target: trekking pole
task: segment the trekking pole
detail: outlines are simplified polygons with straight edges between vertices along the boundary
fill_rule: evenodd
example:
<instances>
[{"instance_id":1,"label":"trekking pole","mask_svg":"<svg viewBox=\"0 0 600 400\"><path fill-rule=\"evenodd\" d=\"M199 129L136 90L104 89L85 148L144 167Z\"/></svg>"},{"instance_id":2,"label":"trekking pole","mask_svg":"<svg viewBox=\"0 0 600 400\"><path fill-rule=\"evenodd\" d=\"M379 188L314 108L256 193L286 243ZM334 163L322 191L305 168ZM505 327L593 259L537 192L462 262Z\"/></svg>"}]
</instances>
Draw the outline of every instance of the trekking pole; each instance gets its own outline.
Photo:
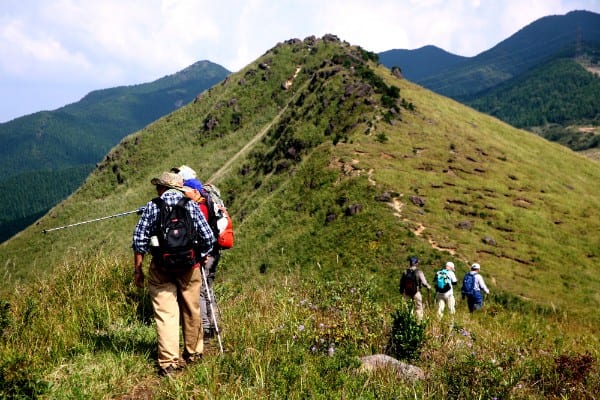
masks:
<instances>
[{"instance_id":1,"label":"trekking pole","mask_svg":"<svg viewBox=\"0 0 600 400\"><path fill-rule=\"evenodd\" d=\"M68 225L57 227L49 229L45 229L41 232L46 233L58 230L77 226L89 223L122 216L128 215L134 213L141 215L145 209L145 207L141 207L135 210L124 212L112 215L75 223Z\"/></svg>"},{"instance_id":2,"label":"trekking pole","mask_svg":"<svg viewBox=\"0 0 600 400\"><path fill-rule=\"evenodd\" d=\"M209 304L210 310L213 320L219 344L221 354L223 354L223 349L220 331L218 327L217 321L213 305L214 299L214 295L210 289L208 285L207 279L204 270L203 266L200 266L203 282L205 286L207 295L209 299Z\"/></svg>"}]
</instances>

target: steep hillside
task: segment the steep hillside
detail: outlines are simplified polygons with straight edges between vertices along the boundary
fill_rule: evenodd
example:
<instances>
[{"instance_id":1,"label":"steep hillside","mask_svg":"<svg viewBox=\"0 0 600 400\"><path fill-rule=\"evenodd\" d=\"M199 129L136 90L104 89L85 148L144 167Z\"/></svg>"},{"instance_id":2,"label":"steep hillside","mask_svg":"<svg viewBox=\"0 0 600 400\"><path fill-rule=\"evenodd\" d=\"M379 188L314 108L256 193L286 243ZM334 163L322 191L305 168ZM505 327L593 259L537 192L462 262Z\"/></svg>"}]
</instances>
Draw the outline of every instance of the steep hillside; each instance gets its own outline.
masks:
<instances>
[{"instance_id":1,"label":"steep hillside","mask_svg":"<svg viewBox=\"0 0 600 400\"><path fill-rule=\"evenodd\" d=\"M392 67L397 66L401 68L403 76L409 80L417 82L430 76L434 76L454 67L461 62L469 60L469 58L453 54L437 47L429 45L415 50L394 49L382 52L378 54L381 63L391 69Z\"/></svg>"},{"instance_id":2,"label":"steep hillside","mask_svg":"<svg viewBox=\"0 0 600 400\"><path fill-rule=\"evenodd\" d=\"M559 145L553 144L392 75L372 53L328 35L321 38L294 39L278 44L253 63L205 92L194 102L127 137L109 153L77 191L32 226L0 246L3 286L5 331L13 334L0 349L5 366L4 381L56 396L113 397L138 390L185 398L347 398L463 397L508 397L519 384L526 394L561 392L542 378L556 371L539 360L540 354L561 354L568 350L583 352L599 331L600 281L596 273L600 251L600 166ZM227 353L193 370L175 385L144 380L153 361L147 294L132 288L130 237L137 218L134 214L47 233L46 229L139 208L155 194L149 180L163 171L185 163L219 186L234 219L237 245L224 253L217 283L227 342ZM493 294L481 319L457 316L457 326L436 325L423 362L431 374L423 383L401 383L389 375L362 378L355 374L355 356L384 350L390 312L402 300L397 292L398 276L410 255L417 255L428 278L447 260L454 260L460 277L472 262L479 262ZM477 383L460 380L452 367L470 375L477 372ZM499 362L473 358L475 349ZM443 347L440 341L456 340L456 347ZM105 371L92 377L87 371Z\"/></svg>"},{"instance_id":3,"label":"steep hillside","mask_svg":"<svg viewBox=\"0 0 600 400\"><path fill-rule=\"evenodd\" d=\"M125 136L190 102L200 93L225 78L230 73L226 69L207 61L201 61L181 71L150 83L106 89L92 92L79 101L56 110L40 112L18 118L0 125L0 139L3 145L0 151L0 186L2 190L1 201L5 206L0 214L0 242L6 240L35 220L35 216L44 213L79 187L87 175L109 150ZM35 183L43 176L46 185L41 187ZM30 186L28 190L23 190L23 181ZM38 192L44 188L44 194L41 198Z\"/></svg>"}]
</instances>

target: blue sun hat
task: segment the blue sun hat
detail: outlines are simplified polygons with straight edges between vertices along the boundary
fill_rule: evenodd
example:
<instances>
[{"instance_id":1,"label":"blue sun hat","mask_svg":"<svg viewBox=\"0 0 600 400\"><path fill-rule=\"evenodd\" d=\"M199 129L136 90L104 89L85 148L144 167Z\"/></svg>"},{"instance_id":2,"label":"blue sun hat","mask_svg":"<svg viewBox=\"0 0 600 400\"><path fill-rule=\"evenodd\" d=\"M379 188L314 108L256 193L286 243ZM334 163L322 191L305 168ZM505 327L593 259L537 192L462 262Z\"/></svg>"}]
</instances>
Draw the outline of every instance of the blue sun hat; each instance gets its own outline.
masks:
<instances>
[{"instance_id":1,"label":"blue sun hat","mask_svg":"<svg viewBox=\"0 0 600 400\"><path fill-rule=\"evenodd\" d=\"M185 187L200 191L201 193L203 190L203 186L201 182L197 179L194 178L190 179L184 180L183 185Z\"/></svg>"}]
</instances>

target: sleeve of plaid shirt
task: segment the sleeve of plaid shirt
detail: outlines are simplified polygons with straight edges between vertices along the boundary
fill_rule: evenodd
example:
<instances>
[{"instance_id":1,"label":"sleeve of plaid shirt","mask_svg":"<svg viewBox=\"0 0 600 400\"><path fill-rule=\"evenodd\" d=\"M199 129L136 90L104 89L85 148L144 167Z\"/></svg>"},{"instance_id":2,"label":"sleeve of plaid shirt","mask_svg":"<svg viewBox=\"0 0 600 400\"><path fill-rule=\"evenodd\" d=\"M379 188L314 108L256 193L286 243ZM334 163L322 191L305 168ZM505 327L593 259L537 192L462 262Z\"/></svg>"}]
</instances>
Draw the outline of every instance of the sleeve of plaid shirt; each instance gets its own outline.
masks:
<instances>
[{"instance_id":1,"label":"sleeve of plaid shirt","mask_svg":"<svg viewBox=\"0 0 600 400\"><path fill-rule=\"evenodd\" d=\"M137 253L145 254L149 252L149 243L151 232L153 232L158 218L159 208L151 201L146 204L145 209L140 218L134 230L132 246L133 250Z\"/></svg>"}]
</instances>

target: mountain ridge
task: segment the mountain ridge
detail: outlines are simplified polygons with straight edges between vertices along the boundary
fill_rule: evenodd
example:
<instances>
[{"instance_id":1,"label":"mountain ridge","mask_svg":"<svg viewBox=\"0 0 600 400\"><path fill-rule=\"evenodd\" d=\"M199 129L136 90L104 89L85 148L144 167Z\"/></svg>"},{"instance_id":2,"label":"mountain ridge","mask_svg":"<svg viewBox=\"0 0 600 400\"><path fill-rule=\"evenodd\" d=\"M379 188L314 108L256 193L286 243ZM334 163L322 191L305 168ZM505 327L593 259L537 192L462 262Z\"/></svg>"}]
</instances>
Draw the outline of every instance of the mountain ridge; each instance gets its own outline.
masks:
<instances>
[{"instance_id":1,"label":"mountain ridge","mask_svg":"<svg viewBox=\"0 0 600 400\"><path fill-rule=\"evenodd\" d=\"M391 69L394 65L400 67L404 76L408 79L416 82L428 76L435 75L459 63L469 59L468 57L456 55L432 45L428 45L417 49L412 50L398 49L392 49L378 53L380 62ZM430 62L433 58L436 62Z\"/></svg>"},{"instance_id":2,"label":"mountain ridge","mask_svg":"<svg viewBox=\"0 0 600 400\"><path fill-rule=\"evenodd\" d=\"M152 82L92 91L79 101L52 111L43 111L0 124L0 137L4 145L0 152L0 186L3 190L0 201L8 206L0 213L0 241L5 240L25 227L23 221L32 221L33 216L44 212L74 191L83 181L85 177L111 148L127 134L136 130L191 101L202 92L227 76L230 72L206 59L195 63L179 72L165 76ZM22 189L21 181L30 182L31 173L44 174L47 181L53 184L43 186L50 189L43 196L43 202L37 194ZM34 205L31 209L23 210L24 203Z\"/></svg>"}]
</instances>

